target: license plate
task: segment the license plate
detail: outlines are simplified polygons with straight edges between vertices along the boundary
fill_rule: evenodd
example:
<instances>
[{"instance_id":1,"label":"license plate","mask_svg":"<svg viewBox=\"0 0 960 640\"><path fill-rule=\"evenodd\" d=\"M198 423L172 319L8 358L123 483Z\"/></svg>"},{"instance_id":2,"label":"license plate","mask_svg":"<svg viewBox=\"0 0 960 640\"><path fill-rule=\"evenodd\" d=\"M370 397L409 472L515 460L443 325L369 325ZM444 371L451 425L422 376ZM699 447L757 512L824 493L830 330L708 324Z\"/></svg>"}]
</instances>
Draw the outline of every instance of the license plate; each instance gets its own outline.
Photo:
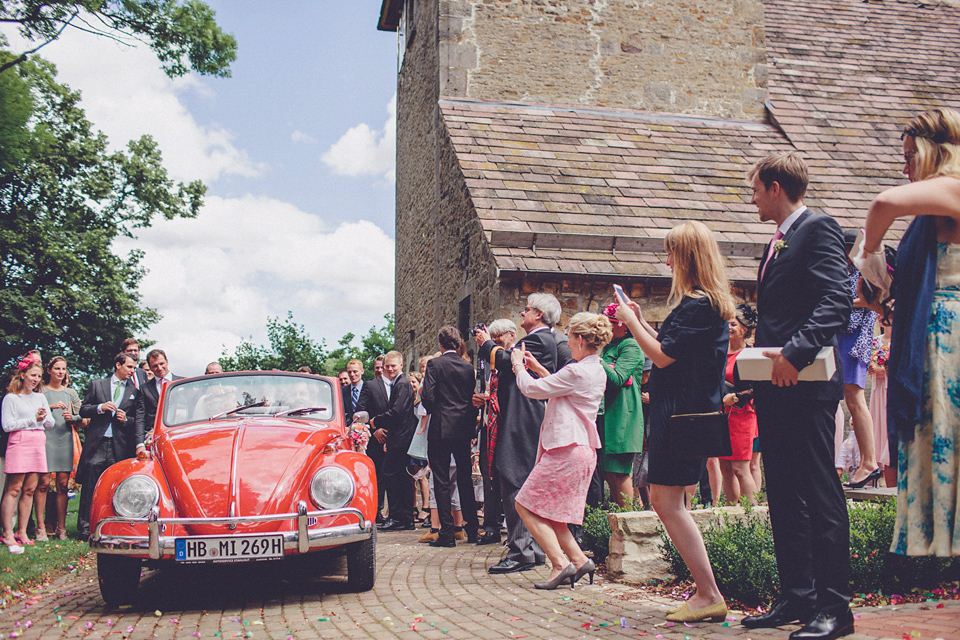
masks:
<instances>
[{"instance_id":1,"label":"license plate","mask_svg":"<svg viewBox=\"0 0 960 640\"><path fill-rule=\"evenodd\" d=\"M192 538L179 538L175 540L175 559L179 562L236 562L250 560L277 559L283 557L283 535L272 535L270 536L239 536Z\"/></svg>"}]
</instances>

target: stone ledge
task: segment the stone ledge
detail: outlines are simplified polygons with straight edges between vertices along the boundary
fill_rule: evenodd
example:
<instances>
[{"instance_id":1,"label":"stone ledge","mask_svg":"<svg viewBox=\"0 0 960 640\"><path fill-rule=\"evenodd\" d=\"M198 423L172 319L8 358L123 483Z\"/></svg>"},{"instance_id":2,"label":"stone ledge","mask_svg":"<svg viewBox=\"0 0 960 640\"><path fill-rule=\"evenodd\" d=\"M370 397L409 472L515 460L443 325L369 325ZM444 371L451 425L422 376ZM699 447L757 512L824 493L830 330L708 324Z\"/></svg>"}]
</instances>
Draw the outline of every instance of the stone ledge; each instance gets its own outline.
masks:
<instances>
[{"instance_id":1,"label":"stone ledge","mask_svg":"<svg viewBox=\"0 0 960 640\"><path fill-rule=\"evenodd\" d=\"M661 521L653 511L608 513L611 532L606 568L609 577L633 583L646 583L652 580L668 580L676 577L670 572L668 563L661 556L658 529L662 527ZM745 512L741 506L721 507L723 508L701 509L690 512L700 529L712 522L719 523L723 513L732 519L744 518ZM752 510L765 518L769 517L767 506L757 506Z\"/></svg>"}]
</instances>

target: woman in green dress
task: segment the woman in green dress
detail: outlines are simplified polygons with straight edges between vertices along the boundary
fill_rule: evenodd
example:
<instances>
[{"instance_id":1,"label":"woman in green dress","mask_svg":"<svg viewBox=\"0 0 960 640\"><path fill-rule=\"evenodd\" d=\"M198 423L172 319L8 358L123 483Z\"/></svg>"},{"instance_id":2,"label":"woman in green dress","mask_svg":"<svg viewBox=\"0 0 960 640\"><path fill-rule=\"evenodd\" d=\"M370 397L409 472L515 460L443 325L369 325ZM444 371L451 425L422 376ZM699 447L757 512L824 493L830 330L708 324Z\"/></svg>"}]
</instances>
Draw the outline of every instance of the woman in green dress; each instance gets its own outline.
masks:
<instances>
[{"instance_id":1,"label":"woman in green dress","mask_svg":"<svg viewBox=\"0 0 960 640\"><path fill-rule=\"evenodd\" d=\"M600 459L600 467L613 499L621 506L631 506L633 498L633 488L631 476L635 454L642 452L644 429L640 386L645 358L636 340L631 336L627 327L615 318L618 302L613 302L605 308L604 313L612 322L614 339L602 350L601 359L607 378L607 382L603 405L598 416L598 429L603 442Z\"/></svg>"},{"instance_id":2,"label":"woman in green dress","mask_svg":"<svg viewBox=\"0 0 960 640\"><path fill-rule=\"evenodd\" d=\"M68 503L68 481L73 467L74 453L73 426L81 421L79 414L81 402L76 391L69 386L70 382L66 360L61 356L55 356L46 364L44 377L43 393L49 403L56 424L46 432L46 449L48 473L42 475L35 496L37 531L37 539L42 540L47 537L44 529L46 500L50 486L50 474L56 473L56 492L57 518L55 536L61 540L66 539L65 521Z\"/></svg>"}]
</instances>

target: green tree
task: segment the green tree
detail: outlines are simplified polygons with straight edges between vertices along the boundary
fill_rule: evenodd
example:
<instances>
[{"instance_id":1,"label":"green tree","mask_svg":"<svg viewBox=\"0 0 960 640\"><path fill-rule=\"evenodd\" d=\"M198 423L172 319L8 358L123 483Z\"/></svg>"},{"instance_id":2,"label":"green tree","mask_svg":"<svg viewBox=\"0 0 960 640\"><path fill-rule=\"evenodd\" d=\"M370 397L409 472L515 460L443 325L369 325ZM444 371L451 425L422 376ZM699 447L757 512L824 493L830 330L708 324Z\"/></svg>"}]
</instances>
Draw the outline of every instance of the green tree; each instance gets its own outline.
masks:
<instances>
[{"instance_id":1,"label":"green tree","mask_svg":"<svg viewBox=\"0 0 960 640\"><path fill-rule=\"evenodd\" d=\"M256 345L250 340L243 341L235 350L234 355L229 355L225 349L220 358L221 366L226 370L267 370L276 369L295 372L300 366L310 366L312 373L325 374L324 364L326 359L325 342L315 342L306 331L304 326L295 323L292 313L288 311L286 319L282 323L279 317L267 319L267 330L269 346Z\"/></svg>"},{"instance_id":2,"label":"green tree","mask_svg":"<svg viewBox=\"0 0 960 640\"><path fill-rule=\"evenodd\" d=\"M385 354L394 348L394 314L389 313L384 316L386 323L382 328L371 327L366 336L361 339L361 347L356 347L354 343L356 336L352 333L345 334L338 342L338 348L331 351L325 364L325 369L329 375L334 375L346 366L350 359L360 359L364 365L364 379L373 379L373 364L377 356Z\"/></svg>"},{"instance_id":3,"label":"green tree","mask_svg":"<svg viewBox=\"0 0 960 640\"><path fill-rule=\"evenodd\" d=\"M56 81L54 65L35 57L0 75L0 144L0 289L0 363L7 362L29 348L37 347L46 355L63 354L77 372L97 373L109 368L120 340L140 333L158 318L154 310L141 306L138 287L144 274L139 251L118 257L110 248L116 237L131 237L134 230L150 226L154 218L196 217L206 188L201 182L175 184L166 174L157 145L148 135L129 143L125 151L108 152L106 136L94 129L79 106L80 95ZM8 60L10 55L0 51L0 61Z\"/></svg>"},{"instance_id":4,"label":"green tree","mask_svg":"<svg viewBox=\"0 0 960 640\"><path fill-rule=\"evenodd\" d=\"M27 60L28 55L57 39L66 28L73 28L125 43L134 40L146 43L156 54L165 72L171 77L181 76L192 70L202 74L226 77L230 76L229 67L236 57L236 42L233 36L223 32L215 21L215 13L206 3L196 0L0 0L0 23L16 24L21 36L39 44L32 49L1 61L0 73Z\"/></svg>"}]
</instances>

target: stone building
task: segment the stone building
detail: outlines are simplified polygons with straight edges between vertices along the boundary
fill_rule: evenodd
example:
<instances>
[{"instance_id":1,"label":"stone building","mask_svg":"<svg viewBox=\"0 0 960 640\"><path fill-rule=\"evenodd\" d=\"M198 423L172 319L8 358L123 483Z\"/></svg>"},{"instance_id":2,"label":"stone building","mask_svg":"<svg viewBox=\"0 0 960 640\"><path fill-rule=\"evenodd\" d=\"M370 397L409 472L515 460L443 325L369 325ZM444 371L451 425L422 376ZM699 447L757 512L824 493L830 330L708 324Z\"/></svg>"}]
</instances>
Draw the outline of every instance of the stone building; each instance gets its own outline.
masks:
<instances>
[{"instance_id":1,"label":"stone building","mask_svg":"<svg viewBox=\"0 0 960 640\"><path fill-rule=\"evenodd\" d=\"M903 182L899 134L908 118L932 105L960 108L960 10L953 0L921 3L892 0L383 0L377 28L398 33L396 261L396 339L410 362L435 348L436 328L451 322L465 331L475 323L505 316L518 320L527 293L546 290L559 296L566 317L582 309L597 310L612 299L611 283L621 283L655 321L663 317L670 278L661 237L680 220L700 219L716 233L738 295L752 298L759 259L774 229L759 222L743 176L751 163L772 151L797 150L810 162L812 175L806 203L836 217L844 228L860 227L868 203L880 189Z\"/></svg>"}]
</instances>

